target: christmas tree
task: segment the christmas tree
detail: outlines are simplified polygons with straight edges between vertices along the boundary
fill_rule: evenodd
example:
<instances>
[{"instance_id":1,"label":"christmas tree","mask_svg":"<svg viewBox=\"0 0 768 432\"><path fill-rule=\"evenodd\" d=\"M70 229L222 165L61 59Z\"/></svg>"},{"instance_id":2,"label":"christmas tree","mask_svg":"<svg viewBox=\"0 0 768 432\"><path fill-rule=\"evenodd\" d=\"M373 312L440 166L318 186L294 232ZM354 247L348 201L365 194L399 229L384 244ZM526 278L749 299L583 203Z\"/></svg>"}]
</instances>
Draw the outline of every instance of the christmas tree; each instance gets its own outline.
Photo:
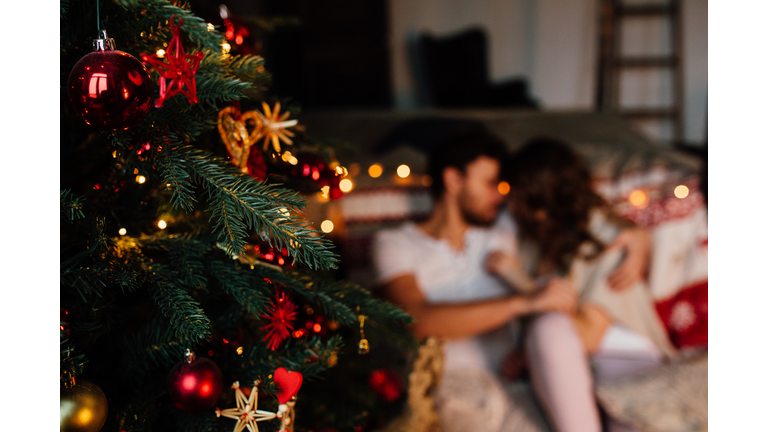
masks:
<instances>
[{"instance_id":1,"label":"christmas tree","mask_svg":"<svg viewBox=\"0 0 768 432\"><path fill-rule=\"evenodd\" d=\"M333 156L333 148L314 140L296 124L298 106L268 93L270 77L260 56L235 53L229 39L231 26L217 26L196 16L185 3L156 0L61 0L60 344L61 431L239 431L258 420L261 430L370 430L398 409L395 401L402 392L396 373L414 342L406 327L411 318L404 312L339 277L334 245L302 217L308 193L339 199L338 182L347 171Z\"/></svg>"}]
</instances>

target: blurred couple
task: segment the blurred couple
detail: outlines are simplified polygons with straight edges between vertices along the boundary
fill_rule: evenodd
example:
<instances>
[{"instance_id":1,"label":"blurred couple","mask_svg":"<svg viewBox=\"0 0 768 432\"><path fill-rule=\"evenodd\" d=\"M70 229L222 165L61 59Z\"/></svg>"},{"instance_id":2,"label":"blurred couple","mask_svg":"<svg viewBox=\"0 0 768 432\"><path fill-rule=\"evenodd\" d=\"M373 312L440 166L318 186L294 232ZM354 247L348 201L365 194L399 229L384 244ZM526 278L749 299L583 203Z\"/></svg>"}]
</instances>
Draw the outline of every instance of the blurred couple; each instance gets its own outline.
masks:
<instances>
[{"instance_id":1,"label":"blurred couple","mask_svg":"<svg viewBox=\"0 0 768 432\"><path fill-rule=\"evenodd\" d=\"M531 386L550 428L558 432L631 431L611 418L603 422L594 393L594 382L648 372L675 354L643 281L650 251L650 238L644 230L614 215L604 200L593 190L589 170L567 143L547 138L533 139L511 155L503 142L482 127L457 133L433 150L428 158L434 207L427 221L411 223L377 233L372 251L381 295L416 318L411 330L420 340L430 335L446 340L444 380L455 376L450 392L438 390L438 409L446 432L469 427L463 422L481 422L472 428L505 432L516 427L502 415L491 415L456 402L470 394L486 401L477 404L509 406L503 390L505 379L517 376L523 364L529 373ZM512 189L506 198L499 192L499 181L508 181Z\"/></svg>"}]
</instances>

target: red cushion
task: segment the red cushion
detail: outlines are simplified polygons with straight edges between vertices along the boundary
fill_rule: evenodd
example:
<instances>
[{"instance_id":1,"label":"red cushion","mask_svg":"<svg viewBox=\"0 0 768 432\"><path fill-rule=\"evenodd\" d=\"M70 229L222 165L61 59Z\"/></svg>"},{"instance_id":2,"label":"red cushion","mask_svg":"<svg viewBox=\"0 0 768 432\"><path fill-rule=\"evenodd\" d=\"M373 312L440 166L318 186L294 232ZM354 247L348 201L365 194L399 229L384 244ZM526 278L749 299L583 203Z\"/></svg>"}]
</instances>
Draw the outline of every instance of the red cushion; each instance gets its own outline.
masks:
<instances>
[{"instance_id":1,"label":"red cushion","mask_svg":"<svg viewBox=\"0 0 768 432\"><path fill-rule=\"evenodd\" d=\"M684 288L670 298L656 302L656 309L667 329L672 342L678 348L706 347L708 343L708 280Z\"/></svg>"}]
</instances>

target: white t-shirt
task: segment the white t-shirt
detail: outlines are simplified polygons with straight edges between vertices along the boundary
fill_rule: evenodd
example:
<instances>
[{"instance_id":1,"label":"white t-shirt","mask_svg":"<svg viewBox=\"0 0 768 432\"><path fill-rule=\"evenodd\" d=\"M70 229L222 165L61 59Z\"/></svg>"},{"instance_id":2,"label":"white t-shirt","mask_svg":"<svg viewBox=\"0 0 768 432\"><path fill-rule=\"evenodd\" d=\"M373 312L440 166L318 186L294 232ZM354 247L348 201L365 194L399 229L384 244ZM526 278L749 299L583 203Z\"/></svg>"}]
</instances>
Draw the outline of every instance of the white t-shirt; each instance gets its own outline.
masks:
<instances>
[{"instance_id":1,"label":"white t-shirt","mask_svg":"<svg viewBox=\"0 0 768 432\"><path fill-rule=\"evenodd\" d=\"M514 223L508 213L502 212L493 226L488 228L470 227L464 235L464 249L456 252L446 240L432 238L410 221L397 228L380 231L374 237L372 253L376 276L376 285L381 285L401 275L413 274L419 288L429 303L440 304L470 302L509 296L513 292L498 279L484 270L488 254L493 251L502 251L513 255L517 249ZM499 372L501 360L512 348L512 335L505 326L477 337L446 341L445 360L445 369L472 367Z\"/></svg>"}]
</instances>

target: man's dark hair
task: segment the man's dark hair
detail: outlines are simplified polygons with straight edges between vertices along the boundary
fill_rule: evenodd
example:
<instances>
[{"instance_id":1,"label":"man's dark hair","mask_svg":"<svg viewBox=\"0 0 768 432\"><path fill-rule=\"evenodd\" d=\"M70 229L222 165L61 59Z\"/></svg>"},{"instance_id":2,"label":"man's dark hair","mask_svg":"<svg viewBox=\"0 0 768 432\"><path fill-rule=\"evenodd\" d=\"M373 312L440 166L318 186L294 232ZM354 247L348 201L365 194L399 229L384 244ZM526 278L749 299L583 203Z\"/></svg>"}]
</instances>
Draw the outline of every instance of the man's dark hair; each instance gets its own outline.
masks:
<instances>
[{"instance_id":1,"label":"man's dark hair","mask_svg":"<svg viewBox=\"0 0 768 432\"><path fill-rule=\"evenodd\" d=\"M508 154L508 149L502 140L480 125L473 126L460 128L445 139L435 144L429 155L427 172L432 181L430 189L432 195L436 200L443 194L445 187L442 174L446 167L453 167L464 173L468 165L482 155L496 160L501 163Z\"/></svg>"}]
</instances>

